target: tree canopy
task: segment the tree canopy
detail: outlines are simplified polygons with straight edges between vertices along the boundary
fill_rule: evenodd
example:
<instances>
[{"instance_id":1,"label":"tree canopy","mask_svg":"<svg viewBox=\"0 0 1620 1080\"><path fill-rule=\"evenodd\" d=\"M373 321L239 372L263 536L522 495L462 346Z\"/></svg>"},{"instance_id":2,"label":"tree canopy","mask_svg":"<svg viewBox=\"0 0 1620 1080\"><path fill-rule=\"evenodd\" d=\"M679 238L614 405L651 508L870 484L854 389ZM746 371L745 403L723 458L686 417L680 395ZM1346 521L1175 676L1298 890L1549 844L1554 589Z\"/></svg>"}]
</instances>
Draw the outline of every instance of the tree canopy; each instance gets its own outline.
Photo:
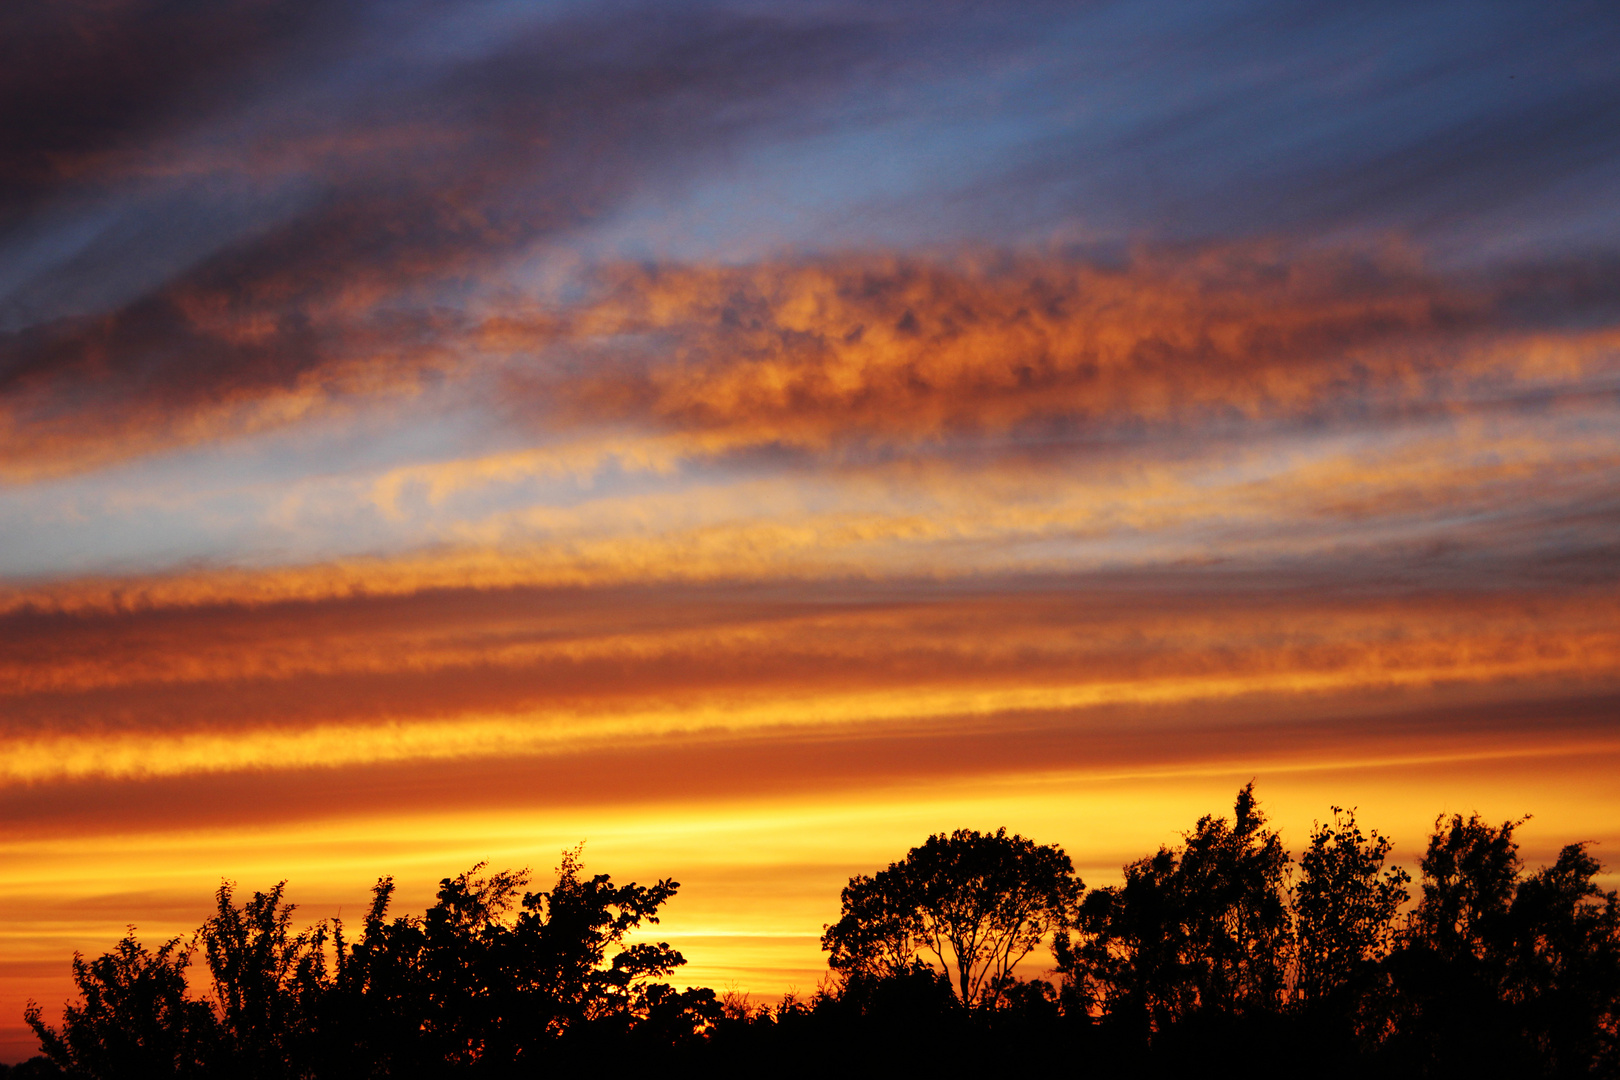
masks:
<instances>
[{"instance_id":1,"label":"tree canopy","mask_svg":"<svg viewBox=\"0 0 1620 1080\"><path fill-rule=\"evenodd\" d=\"M1068 856L1057 845L1041 845L1001 828L993 833L964 830L935 835L875 876L856 875L843 890L841 919L824 929L823 948L830 953L829 967L847 976L871 978L902 973L921 964L937 966L966 1006L994 1003L1011 983L1013 969L1052 934L1068 928L1083 887Z\"/></svg>"},{"instance_id":2,"label":"tree canopy","mask_svg":"<svg viewBox=\"0 0 1620 1080\"><path fill-rule=\"evenodd\" d=\"M90 963L76 957L72 970L85 1004L68 1006L60 1030L45 1023L40 1007L31 1004L26 1016L48 1057L71 1075L96 1078L160 1076L303 1077L423 1076L499 1072L537 1061L562 1041L638 1034L649 1041L676 1041L703 1028L719 1009L712 990L677 991L662 980L686 961L665 943L626 941L643 924L657 924L659 910L679 889L676 881L617 885L607 875L583 876L577 851L565 852L552 890L527 893L528 871L485 874L483 864L440 882L436 903L422 916L386 917L394 886L388 877L378 882L358 940L350 943L337 919L294 934L282 883L237 905L231 883L220 886L216 913L200 928L192 947L173 939L154 953L141 948L132 931L112 952ZM210 975L206 996L192 997L184 975L199 945Z\"/></svg>"},{"instance_id":3,"label":"tree canopy","mask_svg":"<svg viewBox=\"0 0 1620 1080\"><path fill-rule=\"evenodd\" d=\"M1293 861L1249 786L1238 791L1230 816L1204 815L1177 842L1122 867L1122 882L1086 893L1063 849L1001 830L936 833L884 869L850 878L822 940L834 980L806 999L792 994L773 1006L668 983L685 959L667 944L642 938L679 889L669 878L645 886L584 874L577 850L564 853L551 889L530 892L528 871L489 872L482 864L440 882L435 903L420 915L390 915L393 880L380 879L356 937L337 919L295 931L284 882L241 900L227 881L195 938L143 947L133 930L106 955L71 962L79 995L53 1027L34 1003L27 1013L45 1056L0 1075L129 1078L526 1077L584 1066L811 1076L1021 1068L1072 1073L1076 1063L1132 1075L1182 1075L1241 1069L1248 1075L1599 1077L1620 1075L1620 897L1597 884L1603 868L1584 843L1565 846L1551 865L1526 873L1516 840L1526 818L1491 824L1477 815L1438 817L1412 875L1390 863L1394 842L1336 806ZM1049 943L1056 985L1018 965Z\"/></svg>"},{"instance_id":4,"label":"tree canopy","mask_svg":"<svg viewBox=\"0 0 1620 1080\"><path fill-rule=\"evenodd\" d=\"M1332 823L1314 825L1308 846L1299 858L1299 876L1293 892L1297 947L1296 993L1303 1004L1330 1005L1351 989L1363 987L1396 942L1396 915L1409 896L1410 874L1400 868L1383 866L1394 844L1374 830L1364 835L1353 813L1334 806Z\"/></svg>"},{"instance_id":5,"label":"tree canopy","mask_svg":"<svg viewBox=\"0 0 1620 1080\"><path fill-rule=\"evenodd\" d=\"M1282 998L1292 951L1292 919L1286 893L1287 854L1256 802L1251 784L1238 792L1232 820L1205 815L1178 847L1168 847L1124 867L1124 885L1093 891L1082 904L1077 938L1059 943L1058 964L1073 997L1090 1010L1157 1029L1199 1010L1249 1011L1274 1007Z\"/></svg>"}]
</instances>

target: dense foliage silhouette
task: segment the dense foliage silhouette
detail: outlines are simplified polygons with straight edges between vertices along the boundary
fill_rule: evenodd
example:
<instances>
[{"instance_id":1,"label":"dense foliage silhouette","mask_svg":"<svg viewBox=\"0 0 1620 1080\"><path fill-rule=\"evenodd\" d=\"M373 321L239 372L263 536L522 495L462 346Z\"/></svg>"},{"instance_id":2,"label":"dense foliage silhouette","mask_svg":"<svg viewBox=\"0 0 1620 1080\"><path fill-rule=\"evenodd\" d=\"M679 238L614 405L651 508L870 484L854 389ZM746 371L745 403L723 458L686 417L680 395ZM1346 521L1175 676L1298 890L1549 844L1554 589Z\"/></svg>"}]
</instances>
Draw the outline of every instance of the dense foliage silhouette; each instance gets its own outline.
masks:
<instances>
[{"instance_id":1,"label":"dense foliage silhouette","mask_svg":"<svg viewBox=\"0 0 1620 1080\"><path fill-rule=\"evenodd\" d=\"M1042 846L1002 829L989 834L968 830L934 836L874 877L856 876L842 892L842 918L826 930L823 941L831 969L848 979L873 980L928 966L922 956L931 955L966 1007L995 1006L1015 983L1012 969L1049 937L1070 927L1083 888L1067 855L1058 846Z\"/></svg>"},{"instance_id":2,"label":"dense foliage silhouette","mask_svg":"<svg viewBox=\"0 0 1620 1080\"><path fill-rule=\"evenodd\" d=\"M267 1078L535 1076L584 1067L788 1075L962 1074L1037 1068L1054 1074L1609 1077L1620 1075L1620 899L1595 884L1602 868L1583 843L1565 847L1552 865L1526 875L1514 837L1523 820L1494 825L1474 816L1439 817L1413 877L1388 862L1393 842L1336 806L1294 862L1247 785L1238 793L1231 817L1204 816L1175 844L1125 866L1122 884L1085 892L1063 850L1002 831L935 834L884 870L850 879L837 921L824 928L830 978L808 1000L791 994L774 1005L669 984L684 959L666 944L639 940L679 887L669 879L643 887L583 874L578 850L565 853L550 891L529 892L527 871L487 873L483 864L441 883L435 904L422 915L388 916L393 881L379 880L357 940L335 919L295 933L283 883L240 902L227 882L195 938L144 948L132 932L105 956L72 961L80 996L53 1027L33 1002L26 1013L44 1054L0 1076ZM1046 977L1018 979L1019 960Z\"/></svg>"},{"instance_id":3,"label":"dense foliage silhouette","mask_svg":"<svg viewBox=\"0 0 1620 1080\"><path fill-rule=\"evenodd\" d=\"M1177 848L1161 847L1158 853L1125 866L1123 886L1094 890L1081 905L1080 931L1072 942L1059 938L1056 957L1071 1003L1144 1032L1161 1029L1199 1010L1236 1014L1271 1009L1281 998L1292 953L1292 922L1284 880L1288 858L1275 831L1268 831L1250 785L1238 793L1234 822L1205 815Z\"/></svg>"},{"instance_id":4,"label":"dense foliage silhouette","mask_svg":"<svg viewBox=\"0 0 1620 1080\"><path fill-rule=\"evenodd\" d=\"M129 935L113 952L91 963L75 958L74 977L86 1004L67 1007L60 1030L46 1024L37 1005L26 1013L47 1057L70 1075L92 1077L429 1077L447 1075L500 1075L525 1071L559 1052L630 1039L656 1049L692 1036L720 1013L712 990L677 991L661 980L685 961L665 943L624 943L676 893L677 883L615 885L607 875L582 876L577 852L565 853L553 890L526 893L527 872L483 873L483 865L441 883L436 902L423 916L387 917L393 880L379 880L359 939L351 943L337 920L292 935L282 884L236 905L230 883L217 893L217 911L196 934L210 974L207 998L189 997L184 975L193 953L172 940L152 954Z\"/></svg>"}]
</instances>

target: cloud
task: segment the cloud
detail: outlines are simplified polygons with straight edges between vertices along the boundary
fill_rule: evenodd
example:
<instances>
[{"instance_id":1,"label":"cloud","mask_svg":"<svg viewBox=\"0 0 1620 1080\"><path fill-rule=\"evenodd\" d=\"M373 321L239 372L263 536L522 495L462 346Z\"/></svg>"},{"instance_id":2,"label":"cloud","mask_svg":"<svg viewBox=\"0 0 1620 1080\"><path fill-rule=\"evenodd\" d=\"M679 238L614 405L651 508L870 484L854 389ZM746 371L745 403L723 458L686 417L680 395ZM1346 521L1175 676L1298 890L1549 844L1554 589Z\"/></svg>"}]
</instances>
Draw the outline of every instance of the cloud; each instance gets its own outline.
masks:
<instances>
[{"instance_id":1,"label":"cloud","mask_svg":"<svg viewBox=\"0 0 1620 1080\"><path fill-rule=\"evenodd\" d=\"M1533 378L1519 359L1490 355L1481 334L1509 349L1612 352L1613 260L1546 257L1528 271L1441 272L1368 238L1411 233L1405 211L1360 231L1277 215L1309 201L1399 203L1390 186L1461 206L1472 176L1483 190L1545 186L1613 157L1613 79L1576 60L1598 30L1542 20L1529 34L1509 12L1491 12L1429 68L1361 54L1410 16L1387 10L1354 27L1318 10L1279 20L1267 4L1142 37L1150 12L1032 3L972 14L907 3L762 9L733 5L547 7L328 5L242 0L204 6L130 0L121 4L11 4L4 15L14 55L0 83L0 158L0 477L13 483L62 476L169 449L230 439L426 392L446 379L499 383L521 421L547 428L616 422L684 433L697 454L776 444L810 450L1065 425L1105 433L1214 413L1239 418L1433 406L1482 382ZM839 130L904 130L988 185L989 197L1033 205L1016 171L969 161L1013 118L1006 108L953 91L972 122L941 127L937 97L967 55L992 68L1003 100L1027 101L1031 167L1091 178L1124 167L1132 191L1159 192L1142 221L1205 215L1197 244L1098 258L1039 255L998 236L985 251L958 255L960 235L893 254L798 253L742 265L702 262L600 263L542 304L516 264L579 246L633 201L668 197L741 168L733 158ZM1180 58L1201 92L1127 93L1111 134L1072 119L1141 84L1140 55L1102 44L1124 38ZM1526 39L1524 91L1461 94ZM1267 204L1258 227L1223 225L1210 204L1235 183ZM1348 133L1324 157L1322 132L1288 113L1301 93ZM1477 106L1435 109L1440 135L1397 108L1436 90ZM1259 154L1301 180L1282 195L1240 166ZM1168 191L1138 175L1190 156L1201 162ZM1142 225L1079 232L1145 243L1178 238ZM1043 230L1076 214L1076 205L1048 206ZM1325 255L1323 230L1359 251Z\"/></svg>"},{"instance_id":2,"label":"cloud","mask_svg":"<svg viewBox=\"0 0 1620 1080\"><path fill-rule=\"evenodd\" d=\"M1005 229L1069 213L1081 235L1191 241L1259 235L1368 236L1392 230L1435 248L1468 253L1611 249L1615 242L1609 196L1620 161L1620 80L1601 58L1620 42L1620 21L1601 3L1568 8L1557 16L1531 18L1513 4L1374 5L1355 8L1264 0L1191 10L1172 3L1142 2L1090 10L1063 42L1067 49L1027 82L1026 115L1046 113L1044 136L945 204L931 203L923 211L997 220Z\"/></svg>"},{"instance_id":3,"label":"cloud","mask_svg":"<svg viewBox=\"0 0 1620 1080\"><path fill-rule=\"evenodd\" d=\"M1608 687L1620 644L1602 601L1615 585L1539 583L1438 586L1391 578L1389 563L1312 562L1204 570L1167 568L1037 577L980 575L954 584L923 580L675 584L579 589L439 589L404 595L50 614L18 610L0 620L10 782L98 774L127 775L534 754L573 753L644 738L754 736L1003 715L1087 715L1101 710L1267 698L1283 703L1374 692L1488 692L1503 699L1555 687Z\"/></svg>"},{"instance_id":4,"label":"cloud","mask_svg":"<svg viewBox=\"0 0 1620 1080\"><path fill-rule=\"evenodd\" d=\"M604 299L571 318L571 337L587 358L546 390L577 420L626 419L696 433L720 445L782 443L823 449L868 439L912 444L961 434L1002 433L1047 425L1076 425L1104 434L1140 426L1453 408L1486 391L1511 393L1609 372L1616 340L1611 324L1567 333L1537 327L1520 313L1535 300L1567 319L1613 317L1617 299L1599 271L1560 268L1493 281L1448 281L1395 254L1294 255L1264 248L1230 247L1178 253L1142 253L1118 267L1054 257L1009 256L937 261L885 257L754 266L620 268Z\"/></svg>"},{"instance_id":5,"label":"cloud","mask_svg":"<svg viewBox=\"0 0 1620 1080\"><path fill-rule=\"evenodd\" d=\"M37 123L15 135L17 159L34 162L13 185L10 214L50 225L62 215L61 236L33 235L0 278L14 285L0 300L0 470L17 479L81 470L134 454L247 433L342 405L345 398L442 373L448 348L462 346L455 310L470 288L516 254L600 216L644 183L668 176L847 73L867 49L860 21L799 21L703 8L631 18L609 10L509 26L511 15L482 5L383 34L384 11L364 9L357 56L344 61L321 43L331 21L269 4L254 7L213 59L188 61L106 116L96 106L156 61L140 48L147 34L188 57L236 24L159 5L32 12L38 35L59 44L69 71L100 69L112 49L130 49L128 70L113 63L112 85L47 80L41 94L63 96L63 130ZM254 81L255 64L232 52L253 47L255 15L288 24L259 46L292 49ZM0 108L37 115L40 103L19 88ZM203 93L234 70L244 81L234 97ZM200 207L231 220L207 222L199 239L185 217ZM42 210L41 201L85 206L80 219ZM165 116L162 136L141 130L135 114ZM444 39L478 42L459 54ZM83 97L83 123L69 105ZM128 150L114 161L106 142Z\"/></svg>"},{"instance_id":6,"label":"cloud","mask_svg":"<svg viewBox=\"0 0 1620 1080\"><path fill-rule=\"evenodd\" d=\"M634 448L636 432L655 441L617 456L667 462L775 447L831 455L1019 434L1141 441L1148 430L1196 435L1200 427L1280 421L1295 424L1462 411L1495 401L1589 392L1613 375L1618 299L1605 264L1562 264L1460 278L1434 274L1409 257L1383 252L1315 255L1244 246L1177 252L1142 252L1116 265L1059 256L854 257L739 266L610 266L599 269L591 298L568 306L511 305L481 314L388 308L388 293L305 266L247 286L239 273L171 290L113 315L16 333L0 349L11 375L0 399L0 468L17 480L95 465L159 447L232 437L393 396L419 394L445 378L480 386L513 430L604 432L610 445Z\"/></svg>"},{"instance_id":7,"label":"cloud","mask_svg":"<svg viewBox=\"0 0 1620 1080\"><path fill-rule=\"evenodd\" d=\"M375 553L254 562L231 558L155 572L16 580L0 591L0 612L94 613L411 595L432 590L909 578L965 579L982 574L1057 573L1172 565L1344 558L1407 561L1435 579L1458 580L1484 572L1515 582L1550 580L1564 571L1598 575L1620 510L1612 491L1620 461L1607 428L1608 399L1600 395L1393 425L1259 434L1247 427L1220 438L1174 431L1099 453L1095 442L1048 439L830 464L821 460L707 472L651 458L652 471L619 484L530 488L530 480L597 460L583 449L452 461L318 483L320 506L289 526L311 535L304 551L321 552L322 537L387 520L393 543ZM177 494L158 510L179 522L217 513L212 493L191 502ZM128 527L111 511L86 519L95 529ZM251 513L232 528L249 536L257 519ZM634 442L624 456L641 460Z\"/></svg>"},{"instance_id":8,"label":"cloud","mask_svg":"<svg viewBox=\"0 0 1620 1080\"><path fill-rule=\"evenodd\" d=\"M322 37L354 33L356 8L336 9L320 3L231 0L201 6L160 0L117 0L107 3L18 0L0 15L8 55L0 70L0 163L0 222L9 225L63 188L121 170L119 164L140 160L145 144L204 114L244 105L288 55L311 51Z\"/></svg>"}]
</instances>

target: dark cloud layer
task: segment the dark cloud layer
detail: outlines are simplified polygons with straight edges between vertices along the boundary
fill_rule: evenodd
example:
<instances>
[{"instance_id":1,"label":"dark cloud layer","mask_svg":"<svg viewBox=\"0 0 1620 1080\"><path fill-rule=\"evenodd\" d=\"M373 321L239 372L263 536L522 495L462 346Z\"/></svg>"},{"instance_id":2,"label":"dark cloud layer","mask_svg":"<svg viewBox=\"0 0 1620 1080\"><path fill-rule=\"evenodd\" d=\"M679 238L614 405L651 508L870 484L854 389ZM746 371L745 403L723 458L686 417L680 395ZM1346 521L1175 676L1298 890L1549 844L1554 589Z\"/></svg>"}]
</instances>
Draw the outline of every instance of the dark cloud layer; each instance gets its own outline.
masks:
<instances>
[{"instance_id":1,"label":"dark cloud layer","mask_svg":"<svg viewBox=\"0 0 1620 1080\"><path fill-rule=\"evenodd\" d=\"M133 238L112 227L0 297L0 397L7 399L11 446L27 441L40 471L78 468L121 453L59 436L60 427L100 432L127 452L257 428L253 402L318 400L418 373L433 362L418 333L487 269L527 244L598 217L640 186L825 88L870 51L858 27L845 22L813 24L717 10L601 9L516 29L466 56L440 55L402 32L380 41L376 23L401 13L376 10L350 28L273 4L200 15L194 5L127 8L61 6L32 12L34 45L3 102L15 166L4 213L13 223L51 198L132 217ZM169 244L167 233L185 233L186 209L129 194L137 183L246 204L241 222L183 265L141 249ZM349 36L383 55L346 56L332 44ZM426 34L450 14L432 7L413 10ZM30 72L49 62L68 74L30 84ZM254 86L253 75L272 70L283 81Z\"/></svg>"},{"instance_id":2,"label":"dark cloud layer","mask_svg":"<svg viewBox=\"0 0 1620 1080\"><path fill-rule=\"evenodd\" d=\"M1164 241L1194 236L1222 251L1247 234L1288 234L1294 242L1373 231L1410 233L1432 218L1471 218L1613 163L1620 148L1620 78L1603 61L1620 25L1603 4L1538 16L1514 5L1365 6L1247 4L1217 12L1126 5L1014 4L983 10L944 5L603 5L517 13L494 5L323 5L247 0L211 5L132 2L8 5L0 93L0 240L0 463L14 480L75 471L153 450L244 434L482 361L462 307L468 294L502 289L502 260L605 219L641 192L692 182L739 149L870 124L910 124L919 140L955 138L926 100L976 64L984 71L960 103L967 126L1028 128L1005 166L966 155L962 212L992 222L991 198L1061 222L1117 202L1125 216L1087 231ZM1603 254L1521 274L1527 294L1515 300L1513 285L1401 279L1376 265L1367 281L1334 281L1369 306L1359 314L1324 313L1313 327L1276 327L1259 311L1249 339L1263 365L1280 350L1317 359L1378 335L1499 328L1516 301L1545 325L1613 321L1612 258ZM626 316L621 332L683 330L687 352L759 349L723 291L760 305L761 277L805 272L766 265L755 275L711 274L679 319ZM918 263L840 268L871 286L860 315L905 331L907 312L877 310L909 279L944 273ZM646 387L609 352L604 359L628 385L581 394L578 405L614 413L639 392L656 419L692 423L697 415ZM1049 265L1023 285L1033 303L1063 303L1081 271ZM1003 365L1036 374L1028 392L1043 393L1041 343L1012 340ZM1232 267L1198 286L1269 294L1251 268ZM1169 365L1200 317L1190 326L1144 328ZM674 270L658 278L619 274L619 283L667 301ZM939 312L914 311L918 346L937 340ZM827 178L847 199L862 200L859 178ZM984 274L963 289L1007 290ZM543 346L551 324L544 319L526 331ZM906 409L874 389L874 409ZM957 389L976 398L986 382L968 378Z\"/></svg>"},{"instance_id":3,"label":"dark cloud layer","mask_svg":"<svg viewBox=\"0 0 1620 1080\"><path fill-rule=\"evenodd\" d=\"M360 7L281 0L224 0L206 5L175 0L122 0L100 3L19 0L0 11L0 201L0 231L10 227L53 195L78 192L86 196L138 166L153 142L171 138L196 119L245 105L275 76L277 66L303 53L330 59L331 43L352 35Z\"/></svg>"},{"instance_id":4,"label":"dark cloud layer","mask_svg":"<svg viewBox=\"0 0 1620 1080\"><path fill-rule=\"evenodd\" d=\"M0 466L15 479L78 469L174 445L224 439L321 413L346 400L408 393L434 378L500 374L499 406L509 424L555 430L613 424L701 435L711 451L777 445L820 449L1086 424L1094 435L1156 425L1175 431L1210 421L1397 415L1478 407L1483 400L1590 392L1605 385L1614 360L1607 337L1620 308L1612 259L1572 260L1473 275L1438 275L1407 256L1373 251L1326 256L1250 246L1137 253L1120 261L986 253L958 258L849 257L744 266L609 266L597 272L594 298L565 308L515 307L476 317L446 306L395 308L395 280L372 289L364 277L342 274L342 257L323 267L320 236L350 237L386 227L371 207L353 225L280 236L275 275L254 274L250 260L210 266L115 314L21 330L0 343L8 376L0 382ZM477 228L460 249L469 260L501 245ZM1540 358L1551 347L1573 357L1552 375ZM437 244L456 228L424 225Z\"/></svg>"}]
</instances>

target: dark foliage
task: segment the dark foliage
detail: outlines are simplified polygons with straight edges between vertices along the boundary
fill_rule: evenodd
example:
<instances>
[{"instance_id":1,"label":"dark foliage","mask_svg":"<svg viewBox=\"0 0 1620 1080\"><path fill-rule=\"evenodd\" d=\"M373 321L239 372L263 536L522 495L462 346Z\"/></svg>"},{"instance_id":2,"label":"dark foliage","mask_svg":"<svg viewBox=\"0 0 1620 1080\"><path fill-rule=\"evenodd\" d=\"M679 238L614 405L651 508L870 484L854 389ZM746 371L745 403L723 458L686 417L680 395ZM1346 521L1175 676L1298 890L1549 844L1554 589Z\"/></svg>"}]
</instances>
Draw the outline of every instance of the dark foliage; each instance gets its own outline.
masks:
<instances>
[{"instance_id":1,"label":"dark foliage","mask_svg":"<svg viewBox=\"0 0 1620 1080\"><path fill-rule=\"evenodd\" d=\"M1126 866L1123 886L1092 891L1081 908L1081 932L1073 942L1060 938L1055 951L1070 1001L1089 1012L1144 1033L1161 1030L1200 1011L1236 1015L1277 1010L1282 1002L1292 950L1291 921L1284 880L1289 859L1275 831L1267 830L1250 785L1238 793L1233 823L1206 815L1181 844Z\"/></svg>"},{"instance_id":2,"label":"dark foliage","mask_svg":"<svg viewBox=\"0 0 1620 1080\"><path fill-rule=\"evenodd\" d=\"M133 928L114 950L90 962L76 954L71 969L84 1001L66 1006L60 1033L43 1024L39 1008L31 1003L25 1015L47 1057L74 1076L135 1078L203 1075L213 1037L212 1016L206 1004L188 998L185 973L192 955L175 938L151 952L134 940Z\"/></svg>"},{"instance_id":3,"label":"dark foliage","mask_svg":"<svg viewBox=\"0 0 1620 1080\"><path fill-rule=\"evenodd\" d=\"M129 934L114 951L90 963L75 957L74 972L84 1003L67 1007L60 1030L47 1026L37 1005L26 1014L49 1060L73 1077L116 1078L216 1076L238 1078L506 1076L532 1074L546 1062L596 1051L608 1043L663 1053L696 1036L720 1011L712 990L677 991L661 980L686 961L665 943L624 943L677 891L677 883L615 885L608 876L582 877L576 851L565 855L552 891L526 893L527 872L481 875L483 865L441 883L436 903L422 916L387 917L393 881L379 881L359 939L350 944L339 921L293 934L281 884L236 906L231 884L221 885L217 909L187 949L177 939L150 953ZM184 973L200 945L211 977L206 998L190 996Z\"/></svg>"},{"instance_id":4,"label":"dark foliage","mask_svg":"<svg viewBox=\"0 0 1620 1080\"><path fill-rule=\"evenodd\" d=\"M1396 915L1409 897L1410 874L1398 867L1383 867L1393 843L1375 830L1364 836L1352 812L1333 806L1334 821L1331 825L1317 824L1299 861L1299 876L1293 895L1297 949L1296 1000L1308 1011L1344 1010L1378 988L1381 973L1378 967L1396 943Z\"/></svg>"},{"instance_id":5,"label":"dark foliage","mask_svg":"<svg viewBox=\"0 0 1620 1080\"><path fill-rule=\"evenodd\" d=\"M825 930L822 947L830 953L829 966L841 976L863 983L936 965L965 1007L996 1006L1014 984L1011 970L1046 938L1069 927L1083 888L1067 855L1058 846L1042 845L1002 830L992 833L964 830L934 836L874 877L856 876L842 892L842 918Z\"/></svg>"},{"instance_id":6,"label":"dark foliage","mask_svg":"<svg viewBox=\"0 0 1620 1080\"><path fill-rule=\"evenodd\" d=\"M81 996L54 1029L29 1005L44 1056L0 1071L0 1077L171 1078L532 1077L580 1067L784 1076L1041 1073L1158 1076L1620 1077L1620 898L1594 884L1602 869L1582 843L1564 848L1553 865L1526 875L1514 836L1522 821L1492 825L1475 816L1440 818L1422 857L1415 905L1406 871L1386 865L1393 843L1336 806L1294 865L1247 786L1239 791L1232 818L1205 816L1175 845L1124 867L1124 884L1085 894L1063 850L1001 831L937 834L880 873L852 878L823 941L835 980L806 1000L791 994L773 1007L664 981L685 961L671 947L632 939L677 891L669 879L646 887L582 875L577 852L566 853L551 891L527 892L527 872L484 873L482 865L441 883L436 903L423 915L388 917L392 880L379 881L357 941L336 920L295 933L281 884L238 904L228 882L194 941L144 949L131 933L108 955L72 963ZM1014 977L1014 965L1049 944L1058 982ZM197 997L186 978L204 966L207 992Z\"/></svg>"}]
</instances>

